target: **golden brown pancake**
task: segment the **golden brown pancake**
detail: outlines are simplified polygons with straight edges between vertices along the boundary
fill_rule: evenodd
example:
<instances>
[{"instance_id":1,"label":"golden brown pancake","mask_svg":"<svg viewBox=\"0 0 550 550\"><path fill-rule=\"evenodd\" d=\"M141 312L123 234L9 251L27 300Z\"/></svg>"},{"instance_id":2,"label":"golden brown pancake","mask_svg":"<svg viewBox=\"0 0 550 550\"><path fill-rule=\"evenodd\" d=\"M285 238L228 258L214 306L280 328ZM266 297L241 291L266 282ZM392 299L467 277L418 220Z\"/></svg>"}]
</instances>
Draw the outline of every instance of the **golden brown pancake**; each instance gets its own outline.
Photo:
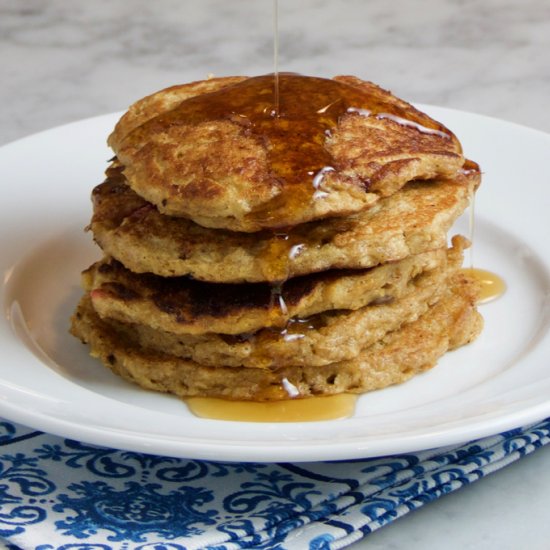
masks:
<instances>
[{"instance_id":1,"label":"golden brown pancake","mask_svg":"<svg viewBox=\"0 0 550 550\"><path fill-rule=\"evenodd\" d=\"M411 180L454 177L464 163L460 142L449 130L412 106L373 84L353 77L318 78L292 74L281 74L279 80L279 105L274 104L274 76L220 78L168 88L137 102L122 118L108 141L121 163L130 187L164 214L187 218L203 226L248 232L287 227L322 218L353 214L369 208L381 197L390 196Z\"/></svg>"},{"instance_id":2,"label":"golden brown pancake","mask_svg":"<svg viewBox=\"0 0 550 550\"><path fill-rule=\"evenodd\" d=\"M137 346L151 349L190 359L209 366L246 366L252 368L273 368L291 364L295 366L318 366L354 357L363 349L383 337L387 332L395 330L405 323L414 321L444 294L449 277L458 270L462 262L462 248L458 246L448 252L448 260L430 270L422 272L407 281L400 293L399 298L365 306L354 310L337 310L325 311L307 318L292 318L284 328L264 328L253 333L238 334L233 336L208 332L198 335L190 335L172 319L153 314L143 315L139 309L114 309L91 293L92 305L101 318L120 321L112 324L115 330L135 339Z\"/></svg>"},{"instance_id":3,"label":"golden brown pancake","mask_svg":"<svg viewBox=\"0 0 550 550\"><path fill-rule=\"evenodd\" d=\"M446 249L438 249L364 270L336 270L298 277L276 286L265 283L233 284L207 283L184 277L165 278L150 274L136 274L128 270L118 261L107 258L95 263L83 273L83 287L91 293L94 307L101 317L107 317L135 323L148 324L170 332L190 334L211 333L238 334L271 327L284 327L289 320L296 317L306 318L324 311L344 309L354 310L368 305L397 299L406 292L409 281L421 273L446 266ZM460 250L464 245L462 239L456 238L456 245Z\"/></svg>"},{"instance_id":4,"label":"golden brown pancake","mask_svg":"<svg viewBox=\"0 0 550 550\"><path fill-rule=\"evenodd\" d=\"M295 367L292 363L273 369L216 366L209 367L164 353L140 348L133 340L100 319L86 299L81 302L73 318L72 333L90 346L91 353L117 374L145 388L163 392L170 392L181 397L206 396L248 400L277 400L290 398L285 388L290 384L298 391L300 397L348 392L361 393L400 383L433 366L446 351L464 344L475 338L481 329L482 321L474 306L478 291L476 283L459 273L454 278L446 295L417 320L400 328L363 350L353 359L316 367Z\"/></svg>"},{"instance_id":5,"label":"golden brown pancake","mask_svg":"<svg viewBox=\"0 0 550 550\"><path fill-rule=\"evenodd\" d=\"M110 170L108 180L93 191L94 215L90 226L96 241L105 252L136 273L152 273L162 276L190 275L199 280L229 283L279 281L305 274L332 269L362 269L446 246L448 230L469 203L480 180L479 167L469 161L468 168L451 180L433 180L408 183L400 192L381 200L369 210L346 218L334 218L300 225L281 233L267 231L251 234L205 228L189 220L163 215L152 205L141 198L128 187L118 168Z\"/></svg>"}]
</instances>

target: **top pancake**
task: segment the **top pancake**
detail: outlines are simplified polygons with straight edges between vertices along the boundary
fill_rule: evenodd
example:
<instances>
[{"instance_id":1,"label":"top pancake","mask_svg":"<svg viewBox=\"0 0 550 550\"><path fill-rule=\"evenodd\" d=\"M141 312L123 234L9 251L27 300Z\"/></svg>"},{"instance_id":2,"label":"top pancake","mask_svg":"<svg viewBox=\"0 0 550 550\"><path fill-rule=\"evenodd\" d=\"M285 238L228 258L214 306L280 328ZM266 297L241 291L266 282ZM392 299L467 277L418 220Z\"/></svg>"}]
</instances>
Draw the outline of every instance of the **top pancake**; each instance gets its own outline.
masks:
<instances>
[{"instance_id":1,"label":"top pancake","mask_svg":"<svg viewBox=\"0 0 550 550\"><path fill-rule=\"evenodd\" d=\"M161 213L190 219L202 226L247 232L286 227L321 218L348 215L370 207L380 198L394 193L410 180L454 176L464 163L460 143L449 130L412 106L373 84L353 77L336 77L332 80L281 73L279 80L279 102L277 107L274 95L274 76L220 78L172 87L137 101L121 119L108 141L123 166L128 183L137 194L157 206Z\"/></svg>"}]
</instances>

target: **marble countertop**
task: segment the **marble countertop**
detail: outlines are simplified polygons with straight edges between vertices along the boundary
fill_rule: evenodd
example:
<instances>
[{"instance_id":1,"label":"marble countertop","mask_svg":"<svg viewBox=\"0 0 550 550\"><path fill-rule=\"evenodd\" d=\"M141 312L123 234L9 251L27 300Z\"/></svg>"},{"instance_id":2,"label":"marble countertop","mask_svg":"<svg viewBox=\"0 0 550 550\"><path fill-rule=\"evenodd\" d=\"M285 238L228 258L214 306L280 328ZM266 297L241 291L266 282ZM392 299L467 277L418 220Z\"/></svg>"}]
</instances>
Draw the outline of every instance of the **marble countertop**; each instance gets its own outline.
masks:
<instances>
[{"instance_id":1,"label":"marble countertop","mask_svg":"<svg viewBox=\"0 0 550 550\"><path fill-rule=\"evenodd\" d=\"M273 71L272 2L267 0L242 0L238 2L177 0L97 0L93 2L54 0L0 0L0 106L0 144L70 121L122 109L141 96L171 84L215 75L268 73ZM350 73L376 82L408 100L483 113L550 132L550 110L545 107L550 95L550 3L546 0L513 1L509 0L369 0L279 0L279 70L326 76ZM548 548L547 510L550 504L550 448L546 448L483 480L435 502L387 526L360 543L355 548L460 549Z\"/></svg>"}]
</instances>

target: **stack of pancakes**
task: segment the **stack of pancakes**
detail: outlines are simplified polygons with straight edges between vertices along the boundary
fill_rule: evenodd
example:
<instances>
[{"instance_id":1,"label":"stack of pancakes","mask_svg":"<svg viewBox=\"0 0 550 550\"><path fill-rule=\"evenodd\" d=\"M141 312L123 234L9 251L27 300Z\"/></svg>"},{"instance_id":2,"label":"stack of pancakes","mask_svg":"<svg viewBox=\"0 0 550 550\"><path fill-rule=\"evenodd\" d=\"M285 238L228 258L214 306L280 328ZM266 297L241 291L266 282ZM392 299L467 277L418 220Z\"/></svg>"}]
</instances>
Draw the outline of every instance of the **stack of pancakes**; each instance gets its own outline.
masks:
<instances>
[{"instance_id":1,"label":"stack of pancakes","mask_svg":"<svg viewBox=\"0 0 550 550\"><path fill-rule=\"evenodd\" d=\"M276 94L273 76L219 78L168 88L134 103L118 123L108 142L116 153L104 182L93 190L94 211L90 227L105 256L82 274L86 292L73 316L72 330L108 368L146 388L181 395L264 401L352 392L360 393L398 383L433 366L444 352L473 340L483 325L475 308L478 286L460 271L466 240L456 235L448 248L448 229L469 204L480 181L479 166L464 158L459 141L448 129L390 93L354 77L318 78L282 73Z\"/></svg>"}]
</instances>

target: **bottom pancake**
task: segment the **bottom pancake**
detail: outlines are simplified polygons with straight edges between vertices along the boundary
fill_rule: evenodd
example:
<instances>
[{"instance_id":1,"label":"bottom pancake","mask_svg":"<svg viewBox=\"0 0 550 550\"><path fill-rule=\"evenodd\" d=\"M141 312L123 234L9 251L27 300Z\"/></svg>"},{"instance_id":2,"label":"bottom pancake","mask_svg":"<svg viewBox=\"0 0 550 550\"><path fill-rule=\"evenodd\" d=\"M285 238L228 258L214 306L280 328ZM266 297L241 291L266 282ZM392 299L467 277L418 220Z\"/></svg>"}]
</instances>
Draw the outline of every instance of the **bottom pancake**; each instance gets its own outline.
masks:
<instances>
[{"instance_id":1,"label":"bottom pancake","mask_svg":"<svg viewBox=\"0 0 550 550\"><path fill-rule=\"evenodd\" d=\"M94 310L88 297L84 297L73 317L71 332L90 346L92 356L99 358L113 372L147 389L172 393L180 397L202 396L261 401L288 399L295 394L304 397L335 394L344 392L361 393L403 382L415 375L432 367L445 352L467 343L477 337L482 327L482 319L475 307L478 291L477 283L460 273L453 277L446 295L417 320L402 327L361 351L355 358L316 367L287 366L274 369L261 369L241 367L207 366L166 354L136 347L133 342L100 319Z\"/></svg>"}]
</instances>

